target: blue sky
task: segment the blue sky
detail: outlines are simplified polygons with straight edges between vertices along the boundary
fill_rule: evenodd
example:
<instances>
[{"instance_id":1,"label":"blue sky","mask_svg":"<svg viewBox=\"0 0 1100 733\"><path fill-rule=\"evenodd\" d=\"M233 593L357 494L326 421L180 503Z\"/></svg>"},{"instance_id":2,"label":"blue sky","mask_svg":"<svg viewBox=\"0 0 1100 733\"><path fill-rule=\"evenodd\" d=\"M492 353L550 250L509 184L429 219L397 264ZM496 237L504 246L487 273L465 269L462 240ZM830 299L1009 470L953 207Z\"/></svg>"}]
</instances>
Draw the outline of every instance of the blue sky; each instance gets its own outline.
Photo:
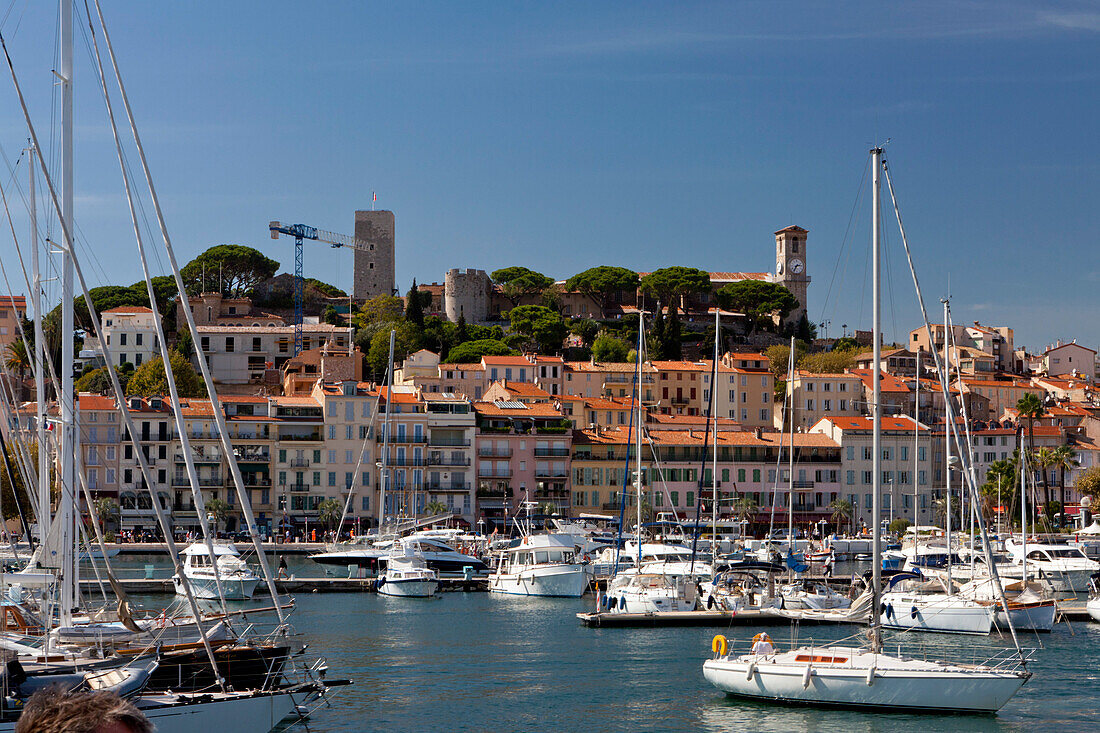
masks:
<instances>
[{"instance_id":1,"label":"blue sky","mask_svg":"<svg viewBox=\"0 0 1100 733\"><path fill-rule=\"evenodd\" d=\"M881 3L728 2L724 3L323 3L255 2L123 3L103 2L181 260L217 243L248 243L291 266L292 242L269 240L265 224L275 218L351 234L355 208L370 208L371 192L397 216L398 284L440 280L448 267L496 268L519 263L561 278L596 264L619 264L642 270L678 263L713 270L772 271L774 264L773 230L794 223L809 229L810 316L831 322L829 334L870 324L867 188L852 217L871 142L884 141L925 293L936 308L950 281L956 320L1014 326L1018 341L1037 348L1057 338L1100 343L1098 224L1092 210L1100 188L1096 121L1100 107L1100 11L1094 3L937 2ZM92 281L128 283L141 277L103 106L82 34L77 54L77 213ZM56 7L18 0L0 6L0 19L43 141L49 139ZM896 338L920 323L894 227L888 239L891 290L884 307L885 329ZM0 82L0 147L12 163L27 137L9 81ZM349 254L314 245L306 254L307 274L350 288Z\"/></svg>"}]
</instances>

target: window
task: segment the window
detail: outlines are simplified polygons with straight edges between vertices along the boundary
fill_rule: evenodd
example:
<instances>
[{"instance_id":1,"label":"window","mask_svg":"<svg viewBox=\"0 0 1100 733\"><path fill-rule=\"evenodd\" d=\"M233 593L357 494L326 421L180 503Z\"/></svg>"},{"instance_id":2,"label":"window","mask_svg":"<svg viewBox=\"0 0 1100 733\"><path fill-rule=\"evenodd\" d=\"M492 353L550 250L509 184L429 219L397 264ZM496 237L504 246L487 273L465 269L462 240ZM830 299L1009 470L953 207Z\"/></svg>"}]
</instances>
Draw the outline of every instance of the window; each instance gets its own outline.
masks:
<instances>
[{"instance_id":1,"label":"window","mask_svg":"<svg viewBox=\"0 0 1100 733\"><path fill-rule=\"evenodd\" d=\"M812 382L807 382L805 385L805 390L808 392L813 392L814 390L814 383Z\"/></svg>"},{"instance_id":2,"label":"window","mask_svg":"<svg viewBox=\"0 0 1100 733\"><path fill-rule=\"evenodd\" d=\"M328 472L328 486L332 487L336 487L336 476L337 476L336 472Z\"/></svg>"},{"instance_id":3,"label":"window","mask_svg":"<svg viewBox=\"0 0 1100 733\"><path fill-rule=\"evenodd\" d=\"M873 483L873 476L871 471L862 471L862 483L865 485L869 485Z\"/></svg>"},{"instance_id":4,"label":"window","mask_svg":"<svg viewBox=\"0 0 1100 733\"><path fill-rule=\"evenodd\" d=\"M849 485L855 485L855 471L850 470L846 472L846 483Z\"/></svg>"},{"instance_id":5,"label":"window","mask_svg":"<svg viewBox=\"0 0 1100 733\"><path fill-rule=\"evenodd\" d=\"M926 460L926 447L918 447L918 460L922 462Z\"/></svg>"},{"instance_id":6,"label":"window","mask_svg":"<svg viewBox=\"0 0 1100 733\"><path fill-rule=\"evenodd\" d=\"M831 390L832 383L826 382L822 384L823 391L828 392L832 391Z\"/></svg>"},{"instance_id":7,"label":"window","mask_svg":"<svg viewBox=\"0 0 1100 733\"><path fill-rule=\"evenodd\" d=\"M862 450L862 454L863 460L867 461L872 460L872 450L871 446L863 446Z\"/></svg>"},{"instance_id":8,"label":"window","mask_svg":"<svg viewBox=\"0 0 1100 733\"><path fill-rule=\"evenodd\" d=\"M123 346L127 345L127 333L119 333L119 345Z\"/></svg>"},{"instance_id":9,"label":"window","mask_svg":"<svg viewBox=\"0 0 1100 733\"><path fill-rule=\"evenodd\" d=\"M328 439L332 440L336 440L336 425L328 425Z\"/></svg>"},{"instance_id":10,"label":"window","mask_svg":"<svg viewBox=\"0 0 1100 733\"><path fill-rule=\"evenodd\" d=\"M812 411L815 409L814 404L814 400L810 399L806 400L806 408L804 408L808 411Z\"/></svg>"},{"instance_id":11,"label":"window","mask_svg":"<svg viewBox=\"0 0 1100 733\"><path fill-rule=\"evenodd\" d=\"M760 411L760 420L764 422L769 421L769 410L766 408L762 408Z\"/></svg>"},{"instance_id":12,"label":"window","mask_svg":"<svg viewBox=\"0 0 1100 733\"><path fill-rule=\"evenodd\" d=\"M228 352L233 352L235 347L234 342L234 337L226 337L225 342L225 350L228 354Z\"/></svg>"},{"instance_id":13,"label":"window","mask_svg":"<svg viewBox=\"0 0 1100 733\"><path fill-rule=\"evenodd\" d=\"M838 390L841 392L846 392L847 390L847 384L843 382L840 382L838 386Z\"/></svg>"},{"instance_id":14,"label":"window","mask_svg":"<svg viewBox=\"0 0 1100 733\"><path fill-rule=\"evenodd\" d=\"M908 460L909 457L908 452L909 454L908 446L901 446L899 449L899 460L904 461Z\"/></svg>"},{"instance_id":15,"label":"window","mask_svg":"<svg viewBox=\"0 0 1100 733\"><path fill-rule=\"evenodd\" d=\"M840 403L840 411L844 411L848 410L848 401L845 399L841 399L839 405Z\"/></svg>"},{"instance_id":16,"label":"window","mask_svg":"<svg viewBox=\"0 0 1100 733\"><path fill-rule=\"evenodd\" d=\"M831 411L831 400L824 400L823 403L823 408L826 412Z\"/></svg>"},{"instance_id":17,"label":"window","mask_svg":"<svg viewBox=\"0 0 1100 733\"><path fill-rule=\"evenodd\" d=\"M345 459L344 461L347 465L355 462L354 455L354 451L349 449L345 450Z\"/></svg>"}]
</instances>

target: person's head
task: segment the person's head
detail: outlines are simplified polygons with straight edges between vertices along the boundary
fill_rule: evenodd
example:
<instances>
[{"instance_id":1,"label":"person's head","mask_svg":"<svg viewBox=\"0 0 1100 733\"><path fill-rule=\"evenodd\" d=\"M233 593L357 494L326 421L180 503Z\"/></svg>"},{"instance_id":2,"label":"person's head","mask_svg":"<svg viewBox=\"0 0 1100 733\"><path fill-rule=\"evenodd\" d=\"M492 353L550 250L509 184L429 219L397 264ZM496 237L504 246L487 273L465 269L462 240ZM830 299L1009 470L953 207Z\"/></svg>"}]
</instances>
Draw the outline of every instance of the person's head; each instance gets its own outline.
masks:
<instances>
[{"instance_id":1,"label":"person's head","mask_svg":"<svg viewBox=\"0 0 1100 733\"><path fill-rule=\"evenodd\" d=\"M15 729L15 733L152 733L153 727L148 718L131 703L110 692L70 692L60 688L47 688L32 695L23 710Z\"/></svg>"}]
</instances>

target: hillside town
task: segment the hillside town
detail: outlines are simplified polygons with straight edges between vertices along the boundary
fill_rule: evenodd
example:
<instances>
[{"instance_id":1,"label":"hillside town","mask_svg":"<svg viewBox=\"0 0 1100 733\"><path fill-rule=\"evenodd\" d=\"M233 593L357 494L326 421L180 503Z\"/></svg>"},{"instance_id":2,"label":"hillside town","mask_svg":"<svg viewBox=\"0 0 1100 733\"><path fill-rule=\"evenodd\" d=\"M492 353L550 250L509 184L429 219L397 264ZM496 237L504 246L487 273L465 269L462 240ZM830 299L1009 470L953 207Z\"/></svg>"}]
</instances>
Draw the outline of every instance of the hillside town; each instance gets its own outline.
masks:
<instances>
[{"instance_id":1,"label":"hillside town","mask_svg":"<svg viewBox=\"0 0 1100 733\"><path fill-rule=\"evenodd\" d=\"M311 280L300 323L288 308L292 283L270 259L250 277L238 277L243 254L215 246L183 271L203 269L193 295L171 293L153 309L139 299L102 310L107 350L88 332L82 341L77 404L83 472L95 504L117 505L117 530L138 533L154 529L154 509L119 413L127 410L141 430L141 449L155 472L154 492L178 532L196 530L199 523L163 377L148 379L160 361L155 318L178 326L189 308L198 332L166 331L183 364L203 351L219 390L217 409L201 389L181 390L186 427L206 506L227 532L244 526L212 410L221 409L260 530L272 536L317 537L346 511L347 527L361 531L377 524L384 480L386 514L449 515L462 526L502 530L523 510L574 517L613 517L637 500L628 487L635 440L635 399L643 404L643 511L689 519L711 501L716 470L719 515L763 528L791 503L797 525L860 532L869 525L872 507L870 396L874 369L880 370L883 406L882 501L887 517L925 526L942 521L945 474L945 404L932 353L948 358L950 397L963 411L991 518L1011 510L1018 448L1028 439L1042 496L1036 513L1054 526L1075 526L1090 500L1079 492L1078 479L1100 465L1100 394L1096 393L1097 351L1081 344L1057 342L1036 353L1015 344L1012 327L939 323L915 328L874 362L867 331L820 339L807 317L807 230L794 226L775 231L776 273L710 272L675 266L649 274L602 266L560 282L519 266L497 272L449 269L442 284L414 284L402 299L387 283L393 283L393 215L389 212L357 212L357 233L374 232L367 265L356 255L356 291L350 296ZM26 298L0 298L6 386L18 406L8 426L33 430L35 385L22 360ZM129 382L122 405L103 376L107 362ZM638 313L646 317L644 359L637 356ZM796 340L797 369L787 374L790 337ZM390 384L387 349L392 331L397 345Z\"/></svg>"}]
</instances>

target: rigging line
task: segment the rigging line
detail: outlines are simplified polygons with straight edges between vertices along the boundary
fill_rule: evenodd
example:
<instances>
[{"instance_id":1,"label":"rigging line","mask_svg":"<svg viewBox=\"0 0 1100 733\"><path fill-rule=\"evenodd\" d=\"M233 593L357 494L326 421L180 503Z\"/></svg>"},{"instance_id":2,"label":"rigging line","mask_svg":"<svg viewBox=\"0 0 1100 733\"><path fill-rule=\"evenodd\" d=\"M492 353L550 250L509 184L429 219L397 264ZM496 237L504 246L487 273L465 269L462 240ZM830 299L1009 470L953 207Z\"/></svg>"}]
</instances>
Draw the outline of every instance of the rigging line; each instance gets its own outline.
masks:
<instances>
[{"instance_id":1,"label":"rigging line","mask_svg":"<svg viewBox=\"0 0 1100 733\"><path fill-rule=\"evenodd\" d=\"M898 225L907 262L923 319L926 333L930 344L935 344L926 307L914 264L888 167L884 159L883 169ZM1006 615L1012 638L1020 659L1020 664L1026 669L1027 660L1025 652L1020 646L1008 607L1008 601L999 577L999 573L993 559L989 542L982 542L986 562L1003 609ZM947 424L945 428L945 440L951 440L953 436L958 445L958 434L955 423L955 412L947 382L947 366L942 364L937 350L931 349L934 365L940 380L947 412ZM972 479L971 458L969 451L962 451L960 446L960 460L966 471L965 476L972 499L977 496L978 490ZM984 541L988 534L984 516L980 512L977 517L979 528Z\"/></svg>"},{"instance_id":2,"label":"rigging line","mask_svg":"<svg viewBox=\"0 0 1100 733\"><path fill-rule=\"evenodd\" d=\"M828 305L831 295L834 282L846 247L848 243L848 238L852 228L858 206L861 199L869 164L865 163L862 167L862 174L848 222L841 242L841 246L833 271L821 309L823 318L828 312Z\"/></svg>"},{"instance_id":3,"label":"rigging line","mask_svg":"<svg viewBox=\"0 0 1100 733\"><path fill-rule=\"evenodd\" d=\"M219 437L225 451L242 512L245 518L257 552L263 574L281 624L286 625L286 615L279 601L273 573L262 548L254 514L243 481L240 468L232 451L232 445L227 432L227 427L205 354L198 348L197 359L212 406L219 430ZM129 100L99 2L95 1L95 6L114 75L139 157L149 193L156 215L163 243L178 290L186 298L186 292L175 256L165 219L159 201ZM193 334L198 334L190 308L183 308L188 330Z\"/></svg>"},{"instance_id":4,"label":"rigging line","mask_svg":"<svg viewBox=\"0 0 1100 733\"><path fill-rule=\"evenodd\" d=\"M890 317L893 329L892 334L895 341L898 334L897 324L896 320L897 312L894 296L894 290L890 264L890 249L888 233L888 228L885 223L886 219L883 215L883 206L880 200L880 221L883 222L882 227L882 252L886 278L885 282L888 284L887 290L890 304Z\"/></svg>"}]
</instances>

